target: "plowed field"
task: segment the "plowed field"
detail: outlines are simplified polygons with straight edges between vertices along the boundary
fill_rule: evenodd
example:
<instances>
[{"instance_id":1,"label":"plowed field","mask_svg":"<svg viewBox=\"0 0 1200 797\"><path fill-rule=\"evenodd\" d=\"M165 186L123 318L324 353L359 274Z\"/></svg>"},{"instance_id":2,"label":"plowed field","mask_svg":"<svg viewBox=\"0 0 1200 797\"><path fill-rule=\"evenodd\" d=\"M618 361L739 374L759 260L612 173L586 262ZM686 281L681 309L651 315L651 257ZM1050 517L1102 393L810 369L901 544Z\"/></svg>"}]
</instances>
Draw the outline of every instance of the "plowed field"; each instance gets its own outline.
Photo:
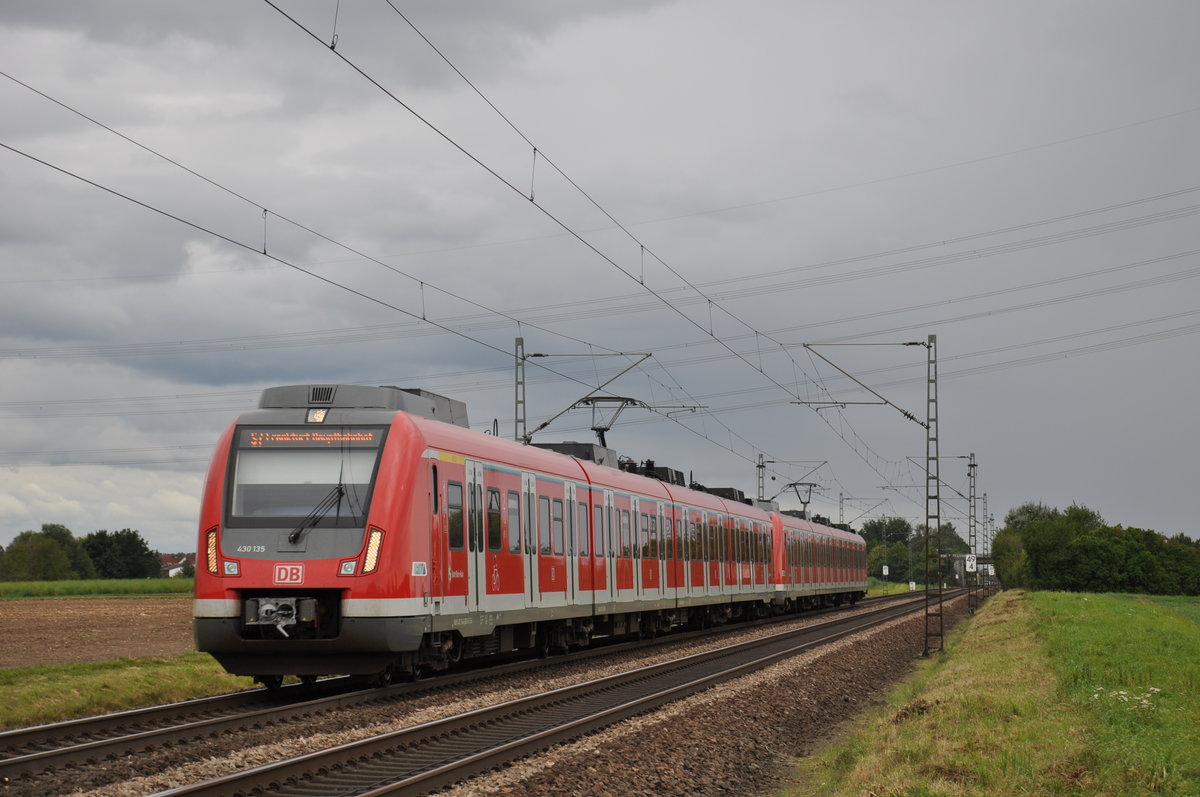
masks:
<instances>
[{"instance_id":1,"label":"plowed field","mask_svg":"<svg viewBox=\"0 0 1200 797\"><path fill-rule=\"evenodd\" d=\"M124 657L169 656L193 650L190 596L139 598L65 598L0 600L0 668L106 661Z\"/></svg>"}]
</instances>

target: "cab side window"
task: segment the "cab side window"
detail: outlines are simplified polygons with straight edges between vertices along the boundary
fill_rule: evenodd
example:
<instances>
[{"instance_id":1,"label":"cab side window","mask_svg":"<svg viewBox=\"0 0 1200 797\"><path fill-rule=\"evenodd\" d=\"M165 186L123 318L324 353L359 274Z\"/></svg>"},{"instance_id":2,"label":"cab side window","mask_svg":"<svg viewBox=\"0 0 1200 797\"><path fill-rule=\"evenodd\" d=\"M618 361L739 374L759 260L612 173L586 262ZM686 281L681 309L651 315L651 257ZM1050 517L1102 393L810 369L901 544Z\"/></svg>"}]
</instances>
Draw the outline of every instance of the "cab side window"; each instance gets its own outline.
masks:
<instances>
[{"instance_id":1,"label":"cab side window","mask_svg":"<svg viewBox=\"0 0 1200 797\"><path fill-rule=\"evenodd\" d=\"M447 497L448 535L449 547L451 551L464 551L463 500L463 487L461 483L450 481L447 484Z\"/></svg>"}]
</instances>

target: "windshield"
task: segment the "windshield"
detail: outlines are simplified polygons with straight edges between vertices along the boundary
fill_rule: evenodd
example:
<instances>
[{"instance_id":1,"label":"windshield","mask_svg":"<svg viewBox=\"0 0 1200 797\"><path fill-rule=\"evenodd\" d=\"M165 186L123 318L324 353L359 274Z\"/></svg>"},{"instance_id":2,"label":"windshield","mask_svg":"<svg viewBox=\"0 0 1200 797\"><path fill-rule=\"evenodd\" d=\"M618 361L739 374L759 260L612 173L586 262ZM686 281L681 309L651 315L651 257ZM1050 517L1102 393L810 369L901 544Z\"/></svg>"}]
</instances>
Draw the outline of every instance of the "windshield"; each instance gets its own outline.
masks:
<instances>
[{"instance_id":1,"label":"windshield","mask_svg":"<svg viewBox=\"0 0 1200 797\"><path fill-rule=\"evenodd\" d=\"M239 430L230 481L229 521L231 525L254 526L278 526L295 525L332 497L333 502L314 527L361 526L365 523L372 482L385 429L381 428L343 428L335 430L304 428L247 428ZM342 487L341 496L336 497L339 483Z\"/></svg>"}]
</instances>

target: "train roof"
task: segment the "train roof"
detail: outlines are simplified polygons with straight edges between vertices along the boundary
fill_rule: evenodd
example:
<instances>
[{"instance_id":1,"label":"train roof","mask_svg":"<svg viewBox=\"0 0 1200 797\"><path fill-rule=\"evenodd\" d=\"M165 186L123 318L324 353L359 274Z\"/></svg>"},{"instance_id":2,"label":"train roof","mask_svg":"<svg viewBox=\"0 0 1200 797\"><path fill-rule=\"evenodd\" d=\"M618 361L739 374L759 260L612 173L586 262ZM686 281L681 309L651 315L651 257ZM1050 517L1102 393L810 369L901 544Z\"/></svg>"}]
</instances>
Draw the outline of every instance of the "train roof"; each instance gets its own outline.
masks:
<instances>
[{"instance_id":1,"label":"train roof","mask_svg":"<svg viewBox=\"0 0 1200 797\"><path fill-rule=\"evenodd\" d=\"M860 543L864 541L862 537L853 531L848 531L785 514L779 514L784 528L788 528L819 533L823 535Z\"/></svg>"},{"instance_id":2,"label":"train roof","mask_svg":"<svg viewBox=\"0 0 1200 797\"><path fill-rule=\"evenodd\" d=\"M751 505L726 499L714 494L677 486L649 477L623 471L544 448L536 447L415 416L407 416L429 446L436 450L498 462L513 467L588 482L595 486L644 495L662 500L766 523L771 523L770 513ZM857 534L786 515L780 515L783 526L850 541L863 542Z\"/></svg>"},{"instance_id":3,"label":"train roof","mask_svg":"<svg viewBox=\"0 0 1200 797\"><path fill-rule=\"evenodd\" d=\"M504 463L510 467L584 481L602 487L649 496L662 500L762 522L770 522L772 512L710 491L696 490L646 475L631 473L612 466L606 457L581 452L584 444L547 444L535 447L469 429L465 403L420 389L381 386L309 384L272 387L262 391L259 410L318 408L396 412L395 421L405 417L430 446L451 453ZM858 534L775 512L780 516L783 526L862 543Z\"/></svg>"}]
</instances>

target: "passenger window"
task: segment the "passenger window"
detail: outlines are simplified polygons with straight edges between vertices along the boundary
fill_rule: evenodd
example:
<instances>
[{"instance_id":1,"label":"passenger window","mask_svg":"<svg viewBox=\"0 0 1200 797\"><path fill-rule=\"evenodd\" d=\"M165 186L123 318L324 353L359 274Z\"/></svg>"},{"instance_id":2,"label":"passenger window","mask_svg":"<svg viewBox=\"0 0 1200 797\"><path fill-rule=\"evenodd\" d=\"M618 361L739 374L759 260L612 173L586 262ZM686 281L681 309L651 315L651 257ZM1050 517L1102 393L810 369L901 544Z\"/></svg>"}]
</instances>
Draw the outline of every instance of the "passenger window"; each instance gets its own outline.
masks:
<instances>
[{"instance_id":1,"label":"passenger window","mask_svg":"<svg viewBox=\"0 0 1200 797\"><path fill-rule=\"evenodd\" d=\"M579 502L577 506L577 522L578 544L578 552L580 556L589 556L588 531L588 511L587 504L583 502Z\"/></svg>"},{"instance_id":2,"label":"passenger window","mask_svg":"<svg viewBox=\"0 0 1200 797\"><path fill-rule=\"evenodd\" d=\"M501 518L501 507L500 490L489 487L487 495L487 516L486 514L488 548L488 552L498 552L502 549L503 537Z\"/></svg>"},{"instance_id":3,"label":"passenger window","mask_svg":"<svg viewBox=\"0 0 1200 797\"><path fill-rule=\"evenodd\" d=\"M620 533L621 539L621 556L629 559L632 555L632 538L631 529L630 510L621 510L620 514L621 518L621 529Z\"/></svg>"},{"instance_id":4,"label":"passenger window","mask_svg":"<svg viewBox=\"0 0 1200 797\"><path fill-rule=\"evenodd\" d=\"M546 497L538 497L539 517L539 528L540 552L544 555L550 555L552 551L550 519L550 500Z\"/></svg>"},{"instance_id":5,"label":"passenger window","mask_svg":"<svg viewBox=\"0 0 1200 797\"><path fill-rule=\"evenodd\" d=\"M554 555L563 555L564 551L564 534L563 501L560 499L553 499L553 516L552 520L553 524L553 551Z\"/></svg>"},{"instance_id":6,"label":"passenger window","mask_svg":"<svg viewBox=\"0 0 1200 797\"><path fill-rule=\"evenodd\" d=\"M514 491L508 491L507 496L508 524L508 544L510 553L520 553L520 498L518 493Z\"/></svg>"},{"instance_id":7,"label":"passenger window","mask_svg":"<svg viewBox=\"0 0 1200 797\"><path fill-rule=\"evenodd\" d=\"M603 540L603 507L597 504L593 509L593 548L596 556L604 556L605 552Z\"/></svg>"},{"instance_id":8,"label":"passenger window","mask_svg":"<svg viewBox=\"0 0 1200 797\"><path fill-rule=\"evenodd\" d=\"M451 481L447 485L448 542L451 551L462 551L464 547L463 512L463 488L460 483Z\"/></svg>"}]
</instances>

